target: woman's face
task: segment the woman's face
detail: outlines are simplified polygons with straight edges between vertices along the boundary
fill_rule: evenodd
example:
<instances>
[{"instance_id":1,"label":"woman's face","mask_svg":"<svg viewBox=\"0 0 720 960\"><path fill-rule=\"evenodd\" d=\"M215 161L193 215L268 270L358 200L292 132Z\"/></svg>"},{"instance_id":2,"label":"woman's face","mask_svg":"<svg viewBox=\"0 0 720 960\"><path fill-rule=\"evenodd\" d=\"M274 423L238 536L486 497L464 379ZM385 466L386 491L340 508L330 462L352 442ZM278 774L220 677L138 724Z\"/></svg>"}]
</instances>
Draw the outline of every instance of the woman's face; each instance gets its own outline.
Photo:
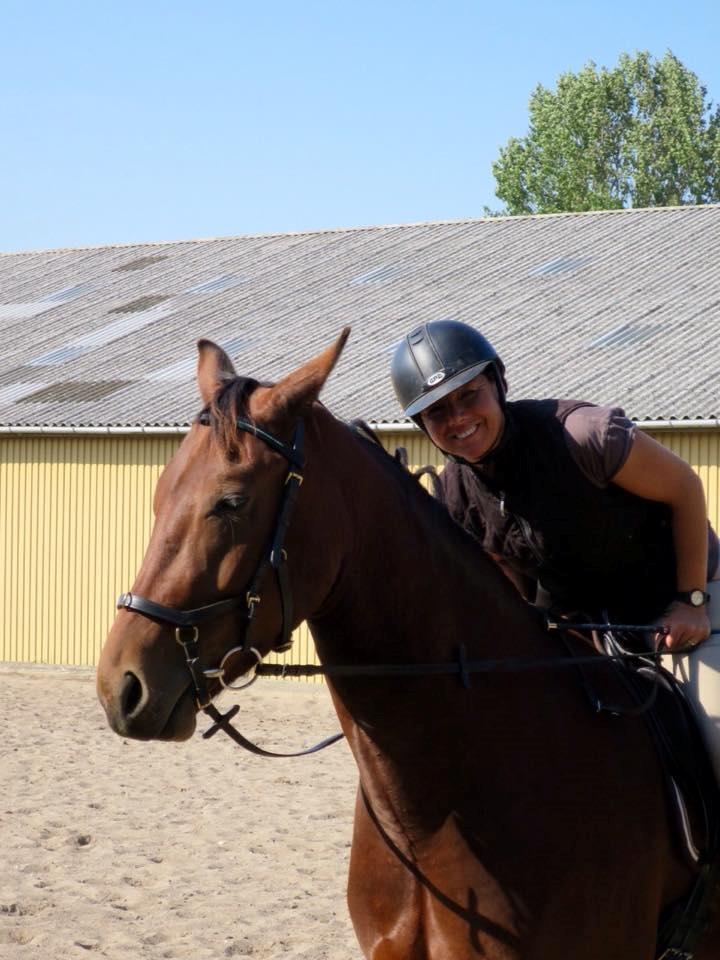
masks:
<instances>
[{"instance_id":1,"label":"woman's face","mask_svg":"<svg viewBox=\"0 0 720 960\"><path fill-rule=\"evenodd\" d=\"M471 462L479 460L493 448L501 435L504 423L504 417L494 382L482 373L436 402L421 413L422 421L433 443L444 451Z\"/></svg>"}]
</instances>

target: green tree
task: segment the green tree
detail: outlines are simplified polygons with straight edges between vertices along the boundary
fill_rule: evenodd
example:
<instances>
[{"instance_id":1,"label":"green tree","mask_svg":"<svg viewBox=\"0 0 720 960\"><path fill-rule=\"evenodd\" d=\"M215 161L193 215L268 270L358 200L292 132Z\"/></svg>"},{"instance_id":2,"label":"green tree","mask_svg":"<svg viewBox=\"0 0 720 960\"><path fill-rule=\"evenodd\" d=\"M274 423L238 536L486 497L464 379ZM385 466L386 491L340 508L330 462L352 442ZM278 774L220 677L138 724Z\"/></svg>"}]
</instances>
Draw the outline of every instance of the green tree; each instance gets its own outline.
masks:
<instances>
[{"instance_id":1,"label":"green tree","mask_svg":"<svg viewBox=\"0 0 720 960\"><path fill-rule=\"evenodd\" d=\"M539 213L706 203L720 200L720 108L712 109L705 87L670 51L657 61L647 52L621 55L617 66L610 70L588 63L580 72L561 74L554 92L539 84L530 97L530 130L524 138L510 138L492 167L497 185L496 192L510 214Z\"/></svg>"}]
</instances>

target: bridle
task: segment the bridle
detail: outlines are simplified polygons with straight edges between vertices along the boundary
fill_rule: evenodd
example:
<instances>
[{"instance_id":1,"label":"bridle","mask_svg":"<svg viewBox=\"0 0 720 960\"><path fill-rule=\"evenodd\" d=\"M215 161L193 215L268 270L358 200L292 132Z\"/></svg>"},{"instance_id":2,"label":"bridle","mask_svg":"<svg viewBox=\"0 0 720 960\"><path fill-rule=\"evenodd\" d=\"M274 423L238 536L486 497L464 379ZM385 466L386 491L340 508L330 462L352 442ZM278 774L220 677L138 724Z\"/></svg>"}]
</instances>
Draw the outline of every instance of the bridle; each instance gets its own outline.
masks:
<instances>
[{"instance_id":1,"label":"bridle","mask_svg":"<svg viewBox=\"0 0 720 960\"><path fill-rule=\"evenodd\" d=\"M202 734L206 740L221 729L237 743L255 754L272 757L292 757L314 753L342 738L344 734L338 733L305 750L282 754L264 750L245 738L230 722L240 708L236 705L223 714L215 706L208 688L208 680L217 680L225 689L240 690L254 683L263 655L247 641L257 607L261 601L261 584L269 567L275 572L281 601L282 625L278 640L271 647L278 654L291 648L292 614L292 596L287 568L287 553L283 545L299 489L303 481L304 459L304 420L298 420L292 439L288 444L252 422L236 417L235 427L260 439L288 462L277 518L270 543L251 580L251 585L244 593L190 610L183 610L158 603L128 591L118 598L117 607L175 627L175 638L184 651L186 664L192 679L197 707L213 719L213 725ZM199 648L199 625L245 607L245 627L243 643L227 650L218 667L206 669L200 665ZM256 660L252 676L237 685L225 681L226 665L233 655L246 652L252 653ZM196 422L206 425L210 423L210 415L203 411Z\"/></svg>"},{"instance_id":2,"label":"bridle","mask_svg":"<svg viewBox=\"0 0 720 960\"><path fill-rule=\"evenodd\" d=\"M285 477L278 513L270 544L260 561L247 590L241 594L189 610L184 610L162 604L130 592L121 594L117 602L117 607L175 627L175 638L183 649L187 666L192 679L197 707L209 713L217 723L220 715L214 707L208 688L208 680L218 680L224 688L238 690L250 685L257 676L237 685L229 683L224 679L228 661L236 654L250 651L255 657L258 665L262 659L261 653L247 642L256 610L261 601L261 585L268 569L274 571L278 583L282 614L282 625L279 637L272 648L276 652L285 652L292 644L292 596L287 568L287 553L284 546L286 534L299 489L303 481L304 459L304 420L298 420L291 442L287 443L247 420L236 418L235 427L258 438L287 460L289 467ZM245 611L243 643L233 647L224 655L218 667L205 669L199 664L199 626L242 607ZM207 426L210 422L210 415L203 411L197 422Z\"/></svg>"}]
</instances>

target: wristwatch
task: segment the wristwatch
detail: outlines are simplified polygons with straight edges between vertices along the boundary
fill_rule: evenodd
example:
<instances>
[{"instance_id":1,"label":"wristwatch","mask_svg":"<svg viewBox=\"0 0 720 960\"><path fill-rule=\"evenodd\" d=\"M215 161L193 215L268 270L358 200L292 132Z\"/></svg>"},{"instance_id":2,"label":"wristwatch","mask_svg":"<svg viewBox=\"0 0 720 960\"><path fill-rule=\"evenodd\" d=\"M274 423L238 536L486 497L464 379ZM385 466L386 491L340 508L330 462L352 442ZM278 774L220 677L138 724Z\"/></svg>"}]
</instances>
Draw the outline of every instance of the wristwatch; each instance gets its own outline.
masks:
<instances>
[{"instance_id":1,"label":"wristwatch","mask_svg":"<svg viewBox=\"0 0 720 960\"><path fill-rule=\"evenodd\" d=\"M694 589L689 591L676 593L675 599L694 607L701 607L710 601L710 595L700 589Z\"/></svg>"}]
</instances>

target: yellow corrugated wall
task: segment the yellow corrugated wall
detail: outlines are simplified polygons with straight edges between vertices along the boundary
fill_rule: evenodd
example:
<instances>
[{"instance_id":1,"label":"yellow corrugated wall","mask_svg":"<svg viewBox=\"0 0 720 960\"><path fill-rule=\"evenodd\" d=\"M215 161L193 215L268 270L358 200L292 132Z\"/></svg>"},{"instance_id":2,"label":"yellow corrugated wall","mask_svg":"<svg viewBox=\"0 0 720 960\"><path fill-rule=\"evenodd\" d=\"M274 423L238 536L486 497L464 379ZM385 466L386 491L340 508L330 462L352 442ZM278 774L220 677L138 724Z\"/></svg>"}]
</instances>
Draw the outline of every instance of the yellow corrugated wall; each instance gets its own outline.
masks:
<instances>
[{"instance_id":1,"label":"yellow corrugated wall","mask_svg":"<svg viewBox=\"0 0 720 960\"><path fill-rule=\"evenodd\" d=\"M0 593L1 613L0 660L79 665L94 664L114 613L114 601L120 590L131 584L148 537L152 516L152 495L158 475L178 444L177 437L110 437L14 436L0 438Z\"/></svg>"},{"instance_id":2,"label":"yellow corrugated wall","mask_svg":"<svg viewBox=\"0 0 720 960\"><path fill-rule=\"evenodd\" d=\"M709 517L715 529L720 531L720 431L701 430L687 431L675 429L662 431L651 432L652 436L690 464L700 476L705 490Z\"/></svg>"},{"instance_id":3,"label":"yellow corrugated wall","mask_svg":"<svg viewBox=\"0 0 720 960\"><path fill-rule=\"evenodd\" d=\"M101 436L0 436L0 661L82 665L94 664L114 614L116 595L131 585L147 542L152 521L152 494L160 471L180 442L175 436ZM720 431L671 431L659 431L653 435L689 462L700 474L707 494L709 514L716 528L720 525ZM404 445L411 466L443 462L441 457L420 433L382 434L382 442L389 451ZM285 657L293 663L315 659L312 641L305 626L298 630L293 651Z\"/></svg>"}]
</instances>

